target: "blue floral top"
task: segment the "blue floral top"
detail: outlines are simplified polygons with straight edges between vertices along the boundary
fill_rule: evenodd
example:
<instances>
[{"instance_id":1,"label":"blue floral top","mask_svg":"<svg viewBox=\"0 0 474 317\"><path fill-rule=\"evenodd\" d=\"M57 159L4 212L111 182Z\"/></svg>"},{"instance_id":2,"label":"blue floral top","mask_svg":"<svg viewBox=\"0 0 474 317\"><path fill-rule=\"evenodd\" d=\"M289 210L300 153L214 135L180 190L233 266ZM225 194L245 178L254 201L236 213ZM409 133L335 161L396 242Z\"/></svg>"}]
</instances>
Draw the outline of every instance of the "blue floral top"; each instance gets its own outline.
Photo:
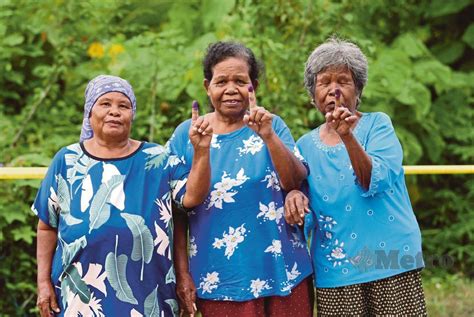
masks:
<instances>
[{"instance_id":1,"label":"blue floral top","mask_svg":"<svg viewBox=\"0 0 474 317\"><path fill-rule=\"evenodd\" d=\"M336 287L368 282L388 277L418 268L423 267L420 230L413 212L404 179L404 173L402 165L403 153L389 117L383 113L364 113L354 131L355 137L372 160L372 170L370 187L366 192L358 183L346 149L342 142L334 146L328 146L321 141L318 128L303 136L297 143L298 149L310 167L311 173L308 178L311 213L305 217L305 232L312 235L310 247L316 274L316 286L321 288Z\"/></svg>"},{"instance_id":2,"label":"blue floral top","mask_svg":"<svg viewBox=\"0 0 474 317\"><path fill-rule=\"evenodd\" d=\"M58 230L57 246L52 263L52 281L61 311L60 316L169 316L178 315L178 308L175 293L175 276L171 251L173 226L171 208L171 199L180 201L184 195L186 181L189 170L175 155L171 155L166 147L150 143L143 143L132 155L118 159L101 159L88 154L81 144L74 144L61 149L54 157L32 207L33 212L45 223Z\"/></svg>"},{"instance_id":3,"label":"blue floral top","mask_svg":"<svg viewBox=\"0 0 474 317\"><path fill-rule=\"evenodd\" d=\"M284 218L284 198L278 177L265 144L261 138L249 127L245 126L228 134L214 134L211 145L211 191L204 203L191 211L189 215L190 229L189 235L190 243L189 253L191 274L196 285L198 298L216 300L245 301L265 296L283 296L291 293L291 289L312 273L311 263L302 230L287 224ZM188 134L190 119L177 128L171 141L171 149L189 164L193 155L193 149L189 141ZM273 117L273 130L292 151L295 145L289 130L280 117Z\"/></svg>"}]
</instances>

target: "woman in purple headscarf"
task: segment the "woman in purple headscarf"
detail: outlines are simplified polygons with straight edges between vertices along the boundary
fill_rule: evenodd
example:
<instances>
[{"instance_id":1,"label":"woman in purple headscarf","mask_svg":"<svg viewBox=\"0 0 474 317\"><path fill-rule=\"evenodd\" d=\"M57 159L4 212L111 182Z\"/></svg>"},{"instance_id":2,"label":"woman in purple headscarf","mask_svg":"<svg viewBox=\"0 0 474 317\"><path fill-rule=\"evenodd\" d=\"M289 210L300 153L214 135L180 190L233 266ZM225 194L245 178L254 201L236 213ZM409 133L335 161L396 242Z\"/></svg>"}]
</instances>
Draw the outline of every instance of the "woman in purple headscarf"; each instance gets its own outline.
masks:
<instances>
[{"instance_id":1,"label":"woman in purple headscarf","mask_svg":"<svg viewBox=\"0 0 474 317\"><path fill-rule=\"evenodd\" d=\"M131 85L125 80L116 76L100 75L88 83L85 93L84 118L80 142L63 148L56 154L41 185L32 209L39 219L37 235L38 289L38 305L41 316L61 315L66 316L174 316L178 309L175 292L175 278L171 258L170 242L172 236L171 201L188 208L200 204L208 193L210 180L209 151L212 129L207 120L199 116L197 107L193 106L189 137L195 152L192 167L188 168L168 147L130 139L131 124L136 110L136 100Z\"/></svg>"}]
</instances>

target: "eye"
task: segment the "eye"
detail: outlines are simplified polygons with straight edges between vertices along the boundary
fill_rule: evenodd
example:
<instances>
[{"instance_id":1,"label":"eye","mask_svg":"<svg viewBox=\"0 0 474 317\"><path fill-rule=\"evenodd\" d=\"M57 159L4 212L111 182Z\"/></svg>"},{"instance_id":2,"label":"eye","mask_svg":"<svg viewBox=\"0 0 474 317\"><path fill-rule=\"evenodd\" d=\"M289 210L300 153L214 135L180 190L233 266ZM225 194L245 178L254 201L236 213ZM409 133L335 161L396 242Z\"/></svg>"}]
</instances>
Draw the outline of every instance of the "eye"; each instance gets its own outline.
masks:
<instances>
[{"instance_id":1,"label":"eye","mask_svg":"<svg viewBox=\"0 0 474 317\"><path fill-rule=\"evenodd\" d=\"M247 82L243 80L239 79L238 81L237 79L237 84L239 85L243 85L247 84Z\"/></svg>"},{"instance_id":2,"label":"eye","mask_svg":"<svg viewBox=\"0 0 474 317\"><path fill-rule=\"evenodd\" d=\"M126 104L121 104L118 106L122 109L129 109L132 107L130 105Z\"/></svg>"},{"instance_id":3,"label":"eye","mask_svg":"<svg viewBox=\"0 0 474 317\"><path fill-rule=\"evenodd\" d=\"M106 101L103 102L102 103L101 101L100 106L105 107L110 107L111 106L110 102Z\"/></svg>"},{"instance_id":4,"label":"eye","mask_svg":"<svg viewBox=\"0 0 474 317\"><path fill-rule=\"evenodd\" d=\"M216 86L223 86L225 84L225 80L219 79L221 80L216 80L215 83Z\"/></svg>"}]
</instances>

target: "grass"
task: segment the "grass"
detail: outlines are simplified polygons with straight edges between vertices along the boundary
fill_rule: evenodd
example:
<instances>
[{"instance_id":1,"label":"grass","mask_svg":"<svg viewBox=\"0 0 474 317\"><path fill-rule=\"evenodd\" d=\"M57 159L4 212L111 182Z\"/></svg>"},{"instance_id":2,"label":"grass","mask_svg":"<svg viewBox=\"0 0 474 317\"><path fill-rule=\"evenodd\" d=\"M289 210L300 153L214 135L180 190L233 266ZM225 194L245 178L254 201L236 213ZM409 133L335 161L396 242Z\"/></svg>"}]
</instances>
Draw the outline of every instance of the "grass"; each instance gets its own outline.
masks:
<instances>
[{"instance_id":1,"label":"grass","mask_svg":"<svg viewBox=\"0 0 474 317\"><path fill-rule=\"evenodd\" d=\"M473 303L474 293L474 281L471 280L459 274L451 275L445 273L435 272L428 270L424 270L423 275L423 285L425 293L428 315L436 317L439 316L454 316L458 317L469 316L474 316L474 307Z\"/></svg>"}]
</instances>

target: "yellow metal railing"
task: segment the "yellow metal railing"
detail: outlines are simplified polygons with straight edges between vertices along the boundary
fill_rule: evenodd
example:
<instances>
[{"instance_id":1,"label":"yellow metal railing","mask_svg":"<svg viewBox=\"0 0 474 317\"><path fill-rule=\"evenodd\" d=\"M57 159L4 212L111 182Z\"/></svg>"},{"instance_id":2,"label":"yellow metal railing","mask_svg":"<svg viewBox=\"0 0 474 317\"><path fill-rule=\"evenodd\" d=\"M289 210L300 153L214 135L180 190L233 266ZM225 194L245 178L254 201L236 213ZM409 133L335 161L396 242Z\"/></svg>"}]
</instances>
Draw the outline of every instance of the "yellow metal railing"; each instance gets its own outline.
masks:
<instances>
[{"instance_id":1,"label":"yellow metal railing","mask_svg":"<svg viewBox=\"0 0 474 317\"><path fill-rule=\"evenodd\" d=\"M410 175L419 174L474 174L474 165L404 165L405 174ZM43 167L0 167L0 179L43 179L46 173L47 168Z\"/></svg>"}]
</instances>

